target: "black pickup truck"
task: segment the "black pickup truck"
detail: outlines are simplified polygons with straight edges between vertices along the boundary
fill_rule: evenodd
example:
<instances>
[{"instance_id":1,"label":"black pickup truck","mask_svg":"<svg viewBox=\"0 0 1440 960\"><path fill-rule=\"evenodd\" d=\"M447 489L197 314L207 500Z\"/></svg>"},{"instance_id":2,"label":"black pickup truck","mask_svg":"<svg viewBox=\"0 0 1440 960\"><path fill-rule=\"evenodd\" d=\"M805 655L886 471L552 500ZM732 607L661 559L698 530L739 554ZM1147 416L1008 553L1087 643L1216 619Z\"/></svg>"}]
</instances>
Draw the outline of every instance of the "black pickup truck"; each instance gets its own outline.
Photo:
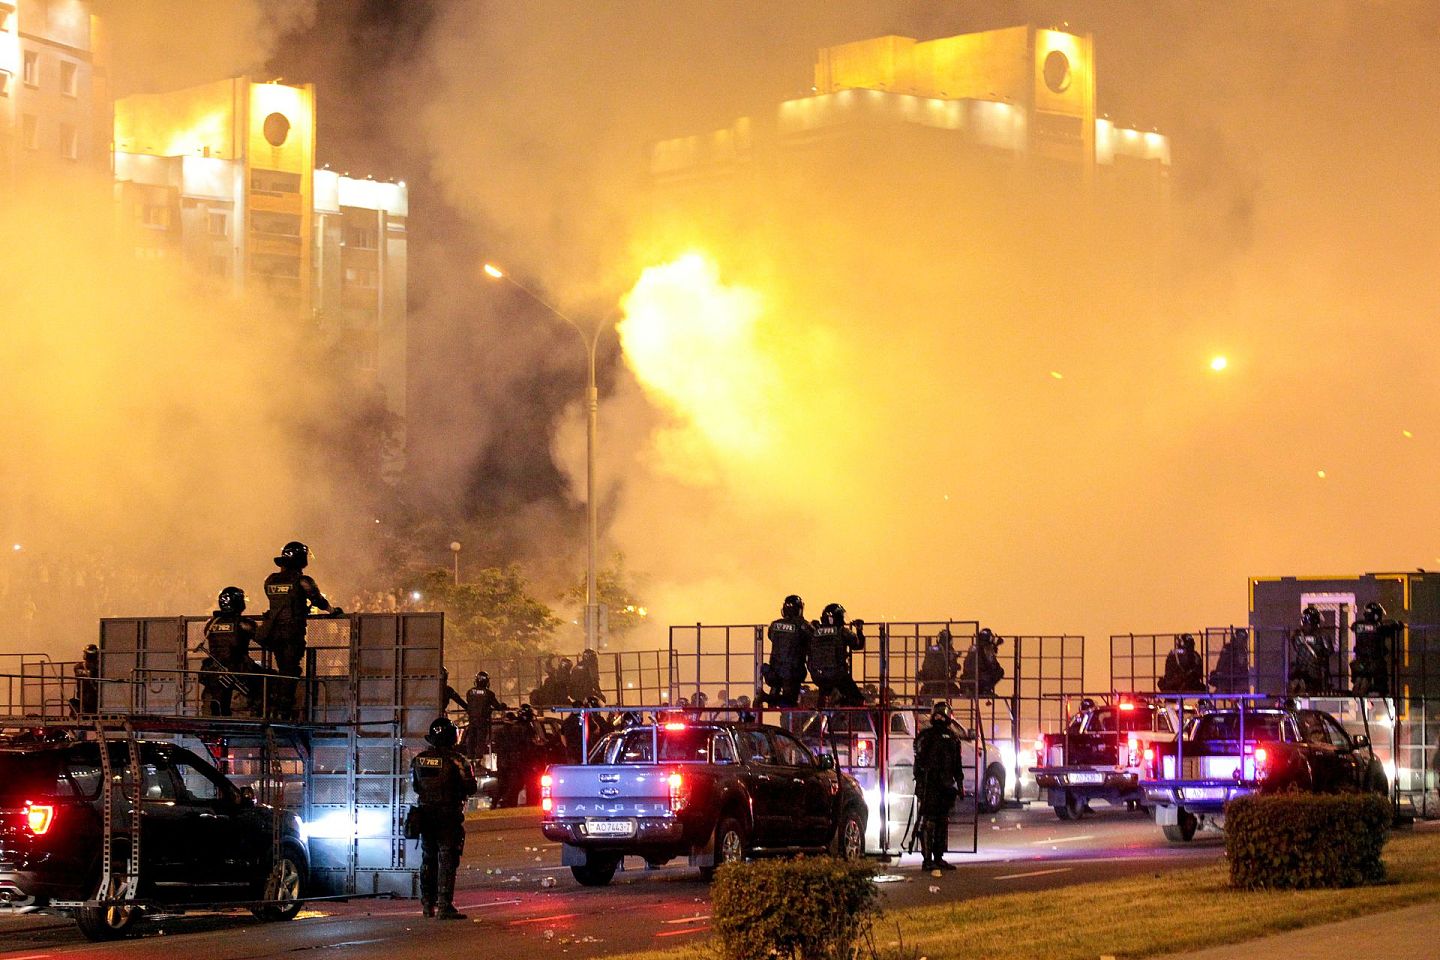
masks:
<instances>
[{"instance_id":1,"label":"black pickup truck","mask_svg":"<svg viewBox=\"0 0 1440 960\"><path fill-rule=\"evenodd\" d=\"M541 779L542 830L548 839L562 843L562 862L584 886L608 885L624 856L638 856L654 867L683 855L708 878L719 864L755 856L826 852L853 859L863 856L867 806L855 779L835 769L833 757L816 755L786 731L767 725L717 721L638 725L606 735L593 747L587 764L551 766Z\"/></svg>"},{"instance_id":2,"label":"black pickup truck","mask_svg":"<svg viewBox=\"0 0 1440 960\"><path fill-rule=\"evenodd\" d=\"M1176 726L1173 710L1139 697L1124 695L1106 704L1087 698L1069 719L1063 732L1043 735L1037 749L1037 765L1032 771L1060 820L1075 820L1088 811L1090 801L1101 800L1133 809L1144 804L1145 794L1140 784L1147 753L1153 761L1157 741L1174 741Z\"/></svg>"},{"instance_id":3,"label":"black pickup truck","mask_svg":"<svg viewBox=\"0 0 1440 960\"><path fill-rule=\"evenodd\" d=\"M1332 715L1316 709L1247 707L1217 710L1198 715L1187 726L1183 738L1156 745L1155 774L1141 783L1167 840L1188 843L1203 824L1221 828L1225 803L1236 796L1287 791L1312 792L1368 791L1387 796L1390 782L1366 735L1349 733Z\"/></svg>"}]
</instances>

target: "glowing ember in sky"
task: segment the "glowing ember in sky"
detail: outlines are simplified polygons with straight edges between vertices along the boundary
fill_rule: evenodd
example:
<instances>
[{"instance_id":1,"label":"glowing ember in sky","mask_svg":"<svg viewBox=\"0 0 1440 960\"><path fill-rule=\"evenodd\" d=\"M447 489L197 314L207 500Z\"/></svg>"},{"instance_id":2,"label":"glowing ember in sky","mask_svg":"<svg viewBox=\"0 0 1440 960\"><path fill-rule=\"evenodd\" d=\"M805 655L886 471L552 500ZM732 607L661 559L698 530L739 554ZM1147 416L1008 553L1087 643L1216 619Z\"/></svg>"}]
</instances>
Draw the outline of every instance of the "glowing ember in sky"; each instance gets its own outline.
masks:
<instances>
[{"instance_id":1,"label":"glowing ember in sky","mask_svg":"<svg viewBox=\"0 0 1440 960\"><path fill-rule=\"evenodd\" d=\"M1225 370L1228 366L1228 359L1223 356L1215 356L1210 363L1210 368L1214 371L1219 372Z\"/></svg>"}]
</instances>

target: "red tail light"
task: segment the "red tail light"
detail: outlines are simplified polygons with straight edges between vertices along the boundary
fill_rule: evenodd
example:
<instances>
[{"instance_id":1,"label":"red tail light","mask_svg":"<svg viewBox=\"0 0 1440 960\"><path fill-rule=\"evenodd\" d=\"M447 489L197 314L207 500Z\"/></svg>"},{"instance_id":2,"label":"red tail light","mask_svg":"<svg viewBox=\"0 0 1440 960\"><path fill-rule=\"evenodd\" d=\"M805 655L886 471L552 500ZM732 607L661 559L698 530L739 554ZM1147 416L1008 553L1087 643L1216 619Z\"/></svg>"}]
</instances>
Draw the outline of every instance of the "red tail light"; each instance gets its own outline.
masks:
<instances>
[{"instance_id":1,"label":"red tail light","mask_svg":"<svg viewBox=\"0 0 1440 960\"><path fill-rule=\"evenodd\" d=\"M663 725L666 731L682 731L687 729L687 724L683 722L675 722L668 722Z\"/></svg>"},{"instance_id":2,"label":"red tail light","mask_svg":"<svg viewBox=\"0 0 1440 960\"><path fill-rule=\"evenodd\" d=\"M1155 753L1152 747L1146 747L1142 755L1145 768L1146 776L1153 779L1155 775Z\"/></svg>"},{"instance_id":3,"label":"red tail light","mask_svg":"<svg viewBox=\"0 0 1440 960\"><path fill-rule=\"evenodd\" d=\"M1047 765L1047 758L1048 750L1045 738L1041 737L1036 739L1035 744L1036 766L1041 767Z\"/></svg>"},{"instance_id":4,"label":"red tail light","mask_svg":"<svg viewBox=\"0 0 1440 960\"><path fill-rule=\"evenodd\" d=\"M1265 777L1267 773L1268 752L1266 748L1262 747L1257 747L1254 752L1255 775L1257 779Z\"/></svg>"},{"instance_id":5,"label":"red tail light","mask_svg":"<svg viewBox=\"0 0 1440 960\"><path fill-rule=\"evenodd\" d=\"M875 749L874 740L869 737L857 736L853 738L850 762L852 767L869 767L875 764Z\"/></svg>"},{"instance_id":6,"label":"red tail light","mask_svg":"<svg viewBox=\"0 0 1440 960\"><path fill-rule=\"evenodd\" d=\"M1128 701L1123 701L1118 704L1119 711L1132 711L1136 709L1135 703Z\"/></svg>"},{"instance_id":7,"label":"red tail light","mask_svg":"<svg viewBox=\"0 0 1440 960\"><path fill-rule=\"evenodd\" d=\"M1137 766L1140 760L1140 750L1138 737L1131 735L1127 739L1128 761L1128 766Z\"/></svg>"},{"instance_id":8,"label":"red tail light","mask_svg":"<svg viewBox=\"0 0 1440 960\"><path fill-rule=\"evenodd\" d=\"M686 800L683 790L684 786L684 778L680 772L676 771L669 774L667 780L668 785L671 811L678 812L685 806Z\"/></svg>"},{"instance_id":9,"label":"red tail light","mask_svg":"<svg viewBox=\"0 0 1440 960\"><path fill-rule=\"evenodd\" d=\"M553 800L552 793L553 779L551 775L547 773L542 775L540 779L540 792L542 812L549 813L553 811Z\"/></svg>"},{"instance_id":10,"label":"red tail light","mask_svg":"<svg viewBox=\"0 0 1440 960\"><path fill-rule=\"evenodd\" d=\"M55 809L53 805L35 804L27 801L23 810L26 820L26 824L33 835L38 836L46 834L50 829L53 823Z\"/></svg>"}]
</instances>

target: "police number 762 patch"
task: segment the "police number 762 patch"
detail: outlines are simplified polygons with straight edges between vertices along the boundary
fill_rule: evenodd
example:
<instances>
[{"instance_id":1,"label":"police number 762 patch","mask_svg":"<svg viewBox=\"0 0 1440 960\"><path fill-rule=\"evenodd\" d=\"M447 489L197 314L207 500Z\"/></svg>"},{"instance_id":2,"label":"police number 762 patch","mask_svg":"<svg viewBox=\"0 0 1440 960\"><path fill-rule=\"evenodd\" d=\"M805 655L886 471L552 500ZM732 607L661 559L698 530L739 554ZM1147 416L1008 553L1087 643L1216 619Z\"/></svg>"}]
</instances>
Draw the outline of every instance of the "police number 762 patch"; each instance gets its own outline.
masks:
<instances>
[{"instance_id":1,"label":"police number 762 patch","mask_svg":"<svg viewBox=\"0 0 1440 960\"><path fill-rule=\"evenodd\" d=\"M441 758L437 757L422 757L417 758L418 764L423 767L430 767L437 768L443 765Z\"/></svg>"}]
</instances>

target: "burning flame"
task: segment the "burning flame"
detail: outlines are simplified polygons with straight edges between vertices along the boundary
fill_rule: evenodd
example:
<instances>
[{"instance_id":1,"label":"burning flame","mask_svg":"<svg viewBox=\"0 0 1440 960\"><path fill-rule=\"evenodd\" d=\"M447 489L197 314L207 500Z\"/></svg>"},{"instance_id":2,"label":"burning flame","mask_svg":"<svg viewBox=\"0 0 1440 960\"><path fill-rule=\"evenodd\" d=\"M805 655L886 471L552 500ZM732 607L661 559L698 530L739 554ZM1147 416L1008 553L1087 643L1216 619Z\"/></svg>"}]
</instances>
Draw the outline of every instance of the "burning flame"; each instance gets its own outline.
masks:
<instances>
[{"instance_id":1,"label":"burning flame","mask_svg":"<svg viewBox=\"0 0 1440 960\"><path fill-rule=\"evenodd\" d=\"M677 424L655 436L656 453L669 471L684 477L718 459L759 462L774 450L778 440L773 407L782 372L763 342L764 297L751 288L722 281L716 263L700 253L688 253L673 261L646 269L622 304L624 318L616 327L628 364L651 399L676 418Z\"/></svg>"}]
</instances>

